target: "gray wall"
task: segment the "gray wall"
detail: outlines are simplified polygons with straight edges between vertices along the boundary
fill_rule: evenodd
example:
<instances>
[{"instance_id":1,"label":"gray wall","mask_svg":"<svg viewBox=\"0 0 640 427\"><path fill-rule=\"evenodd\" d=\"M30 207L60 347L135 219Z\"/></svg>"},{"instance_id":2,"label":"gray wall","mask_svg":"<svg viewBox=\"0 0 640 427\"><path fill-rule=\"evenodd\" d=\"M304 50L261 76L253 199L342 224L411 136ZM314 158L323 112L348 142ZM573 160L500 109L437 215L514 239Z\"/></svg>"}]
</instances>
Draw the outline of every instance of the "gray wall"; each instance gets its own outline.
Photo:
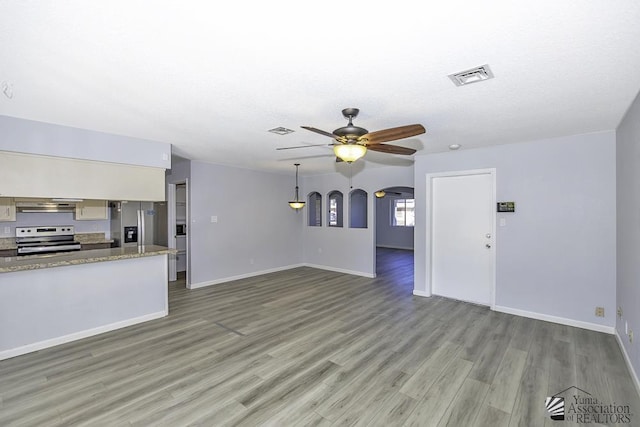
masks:
<instances>
[{"instance_id":1,"label":"gray wall","mask_svg":"<svg viewBox=\"0 0 640 427\"><path fill-rule=\"evenodd\" d=\"M295 185L293 176L261 172L195 161L190 161L189 195L190 229L189 233L190 273L192 288L229 279L292 266L302 263L302 246L300 235L304 214L291 209L288 204ZM211 223L211 216L217 216L217 223Z\"/></svg>"},{"instance_id":2,"label":"gray wall","mask_svg":"<svg viewBox=\"0 0 640 427\"><path fill-rule=\"evenodd\" d=\"M632 105L617 130L617 287L617 305L623 309L623 314L616 324L617 331L636 373L636 382L640 371L640 262L639 258L640 250L640 95ZM634 342L630 343L625 333L625 322L634 333Z\"/></svg>"},{"instance_id":3,"label":"gray wall","mask_svg":"<svg viewBox=\"0 0 640 427\"><path fill-rule=\"evenodd\" d=\"M166 171L166 182L175 184L184 182L190 178L190 173L191 161L187 159L180 157L176 156L172 156L172 161L171 169Z\"/></svg>"},{"instance_id":4,"label":"gray wall","mask_svg":"<svg viewBox=\"0 0 640 427\"><path fill-rule=\"evenodd\" d=\"M604 132L498 146L484 149L464 150L417 157L415 165L416 228L415 233L415 291L428 293L430 289L425 264L429 257L426 190L426 177L428 173L486 168L496 168L497 201L516 201L516 213L497 214L498 223L502 217L506 222L505 226L496 226L496 306L519 312L566 319L600 326L611 331L615 323L616 237L616 191L615 132ZM595 317L595 306L605 307L606 317Z\"/></svg>"},{"instance_id":5,"label":"gray wall","mask_svg":"<svg viewBox=\"0 0 640 427\"><path fill-rule=\"evenodd\" d=\"M171 167L171 148L170 144L87 130L4 116L0 116L0 151L9 151L42 155L127 164L136 165L158 167L167 169Z\"/></svg>"}]
</instances>

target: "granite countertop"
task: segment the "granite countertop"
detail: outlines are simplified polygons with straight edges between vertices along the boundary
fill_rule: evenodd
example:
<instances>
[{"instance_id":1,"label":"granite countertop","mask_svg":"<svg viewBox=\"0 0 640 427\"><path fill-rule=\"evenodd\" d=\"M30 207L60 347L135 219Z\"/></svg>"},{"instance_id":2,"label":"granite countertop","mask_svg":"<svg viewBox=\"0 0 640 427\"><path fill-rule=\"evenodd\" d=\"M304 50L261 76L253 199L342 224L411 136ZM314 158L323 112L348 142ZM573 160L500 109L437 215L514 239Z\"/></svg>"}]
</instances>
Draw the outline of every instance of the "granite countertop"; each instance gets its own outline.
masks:
<instances>
[{"instance_id":1,"label":"granite countertop","mask_svg":"<svg viewBox=\"0 0 640 427\"><path fill-rule=\"evenodd\" d=\"M82 244L94 244L109 243L113 243L113 239L105 239L105 233L78 233L74 235L76 241Z\"/></svg>"},{"instance_id":2,"label":"granite countertop","mask_svg":"<svg viewBox=\"0 0 640 427\"><path fill-rule=\"evenodd\" d=\"M6 238L0 238L0 250L13 250L17 248L15 240L16 240L15 237L10 237Z\"/></svg>"},{"instance_id":3,"label":"granite countertop","mask_svg":"<svg viewBox=\"0 0 640 427\"><path fill-rule=\"evenodd\" d=\"M85 264L99 262L111 261L169 254L176 254L177 250L161 246L148 245L139 247L124 247L105 249L99 249L88 251L82 251L68 252L59 254L39 255L0 258L0 273L14 272L21 271L55 267Z\"/></svg>"}]
</instances>

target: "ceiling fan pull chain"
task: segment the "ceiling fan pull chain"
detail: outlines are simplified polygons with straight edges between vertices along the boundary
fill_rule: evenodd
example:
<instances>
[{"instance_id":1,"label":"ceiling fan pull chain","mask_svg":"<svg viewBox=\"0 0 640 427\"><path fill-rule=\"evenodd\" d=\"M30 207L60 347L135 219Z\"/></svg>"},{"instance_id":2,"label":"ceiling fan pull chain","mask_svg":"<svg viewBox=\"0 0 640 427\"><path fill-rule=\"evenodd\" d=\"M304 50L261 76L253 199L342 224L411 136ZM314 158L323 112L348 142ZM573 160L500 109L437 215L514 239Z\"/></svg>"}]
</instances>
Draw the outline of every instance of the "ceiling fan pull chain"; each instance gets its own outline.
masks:
<instances>
[{"instance_id":1,"label":"ceiling fan pull chain","mask_svg":"<svg viewBox=\"0 0 640 427\"><path fill-rule=\"evenodd\" d=\"M353 163L351 161L349 164L350 173L349 177L349 181L350 189L353 189L352 183L353 169L352 171L353 165L352 167Z\"/></svg>"}]
</instances>

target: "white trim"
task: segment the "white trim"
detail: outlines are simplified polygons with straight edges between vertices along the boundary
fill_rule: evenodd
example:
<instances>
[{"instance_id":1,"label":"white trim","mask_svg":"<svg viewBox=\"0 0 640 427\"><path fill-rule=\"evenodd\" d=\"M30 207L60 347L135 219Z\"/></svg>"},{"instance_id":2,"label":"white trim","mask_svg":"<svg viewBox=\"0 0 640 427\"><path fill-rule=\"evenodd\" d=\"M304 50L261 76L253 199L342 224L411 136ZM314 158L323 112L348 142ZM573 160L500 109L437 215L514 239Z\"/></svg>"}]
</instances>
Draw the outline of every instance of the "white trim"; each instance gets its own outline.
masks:
<instances>
[{"instance_id":1,"label":"white trim","mask_svg":"<svg viewBox=\"0 0 640 427\"><path fill-rule=\"evenodd\" d=\"M533 312L502 306L496 306L491 309L500 312L535 319L579 328L612 334L614 334L615 328L611 326L607 326L593 323L570 319L539 313Z\"/></svg>"},{"instance_id":2,"label":"white trim","mask_svg":"<svg viewBox=\"0 0 640 427\"><path fill-rule=\"evenodd\" d=\"M302 265L305 266L325 270L342 273L347 274L360 276L370 278L376 278L376 274L345 269L328 266L314 264L306 263Z\"/></svg>"},{"instance_id":3,"label":"white trim","mask_svg":"<svg viewBox=\"0 0 640 427\"><path fill-rule=\"evenodd\" d=\"M15 348L6 350L0 352L0 360L6 359L52 347L85 338L97 335L137 324L164 317L168 315L168 310L149 314L135 318L125 320L70 334L38 342Z\"/></svg>"},{"instance_id":4,"label":"white trim","mask_svg":"<svg viewBox=\"0 0 640 427\"><path fill-rule=\"evenodd\" d=\"M375 278L376 276L369 273L343 269L314 264L305 263L297 264L269 269L228 277L192 284L187 289L195 289L229 282L253 277L276 272L302 267L308 267L348 274L366 277L369 278Z\"/></svg>"},{"instance_id":5,"label":"white trim","mask_svg":"<svg viewBox=\"0 0 640 427\"><path fill-rule=\"evenodd\" d=\"M418 290L414 289L413 291L413 295L423 297L431 297L432 295L428 292Z\"/></svg>"},{"instance_id":6,"label":"white trim","mask_svg":"<svg viewBox=\"0 0 640 427\"><path fill-rule=\"evenodd\" d=\"M637 373L635 371L630 358L623 343L622 339L616 328L615 330L615 335L619 346L621 350L628 368L630 375L635 386L638 394L640 397L640 380Z\"/></svg>"},{"instance_id":7,"label":"white trim","mask_svg":"<svg viewBox=\"0 0 640 427\"><path fill-rule=\"evenodd\" d=\"M167 214L167 246L171 249L177 249L176 232L176 184L172 183L167 183L167 194L166 198ZM177 254L168 254L168 280L172 282L177 281Z\"/></svg>"},{"instance_id":8,"label":"white trim","mask_svg":"<svg viewBox=\"0 0 640 427\"><path fill-rule=\"evenodd\" d=\"M228 277L213 280L209 281L191 284L186 287L189 289L195 289L215 285L232 281L244 279L262 275L291 269L306 266L306 264L294 264L296 265L291 265L269 269Z\"/></svg>"}]
</instances>

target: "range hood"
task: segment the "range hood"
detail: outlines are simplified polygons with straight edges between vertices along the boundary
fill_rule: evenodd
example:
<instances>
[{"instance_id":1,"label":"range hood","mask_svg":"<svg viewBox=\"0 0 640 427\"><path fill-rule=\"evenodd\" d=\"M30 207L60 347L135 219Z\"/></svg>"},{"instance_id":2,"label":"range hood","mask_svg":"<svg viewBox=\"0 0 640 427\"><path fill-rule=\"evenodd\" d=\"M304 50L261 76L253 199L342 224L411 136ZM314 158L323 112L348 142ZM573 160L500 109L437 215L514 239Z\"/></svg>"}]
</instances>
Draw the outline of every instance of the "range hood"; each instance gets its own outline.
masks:
<instances>
[{"instance_id":1,"label":"range hood","mask_svg":"<svg viewBox=\"0 0 640 427\"><path fill-rule=\"evenodd\" d=\"M34 213L48 212L52 213L65 212L75 212L77 202L81 202L83 200L77 199L17 199L15 204L17 212Z\"/></svg>"}]
</instances>

